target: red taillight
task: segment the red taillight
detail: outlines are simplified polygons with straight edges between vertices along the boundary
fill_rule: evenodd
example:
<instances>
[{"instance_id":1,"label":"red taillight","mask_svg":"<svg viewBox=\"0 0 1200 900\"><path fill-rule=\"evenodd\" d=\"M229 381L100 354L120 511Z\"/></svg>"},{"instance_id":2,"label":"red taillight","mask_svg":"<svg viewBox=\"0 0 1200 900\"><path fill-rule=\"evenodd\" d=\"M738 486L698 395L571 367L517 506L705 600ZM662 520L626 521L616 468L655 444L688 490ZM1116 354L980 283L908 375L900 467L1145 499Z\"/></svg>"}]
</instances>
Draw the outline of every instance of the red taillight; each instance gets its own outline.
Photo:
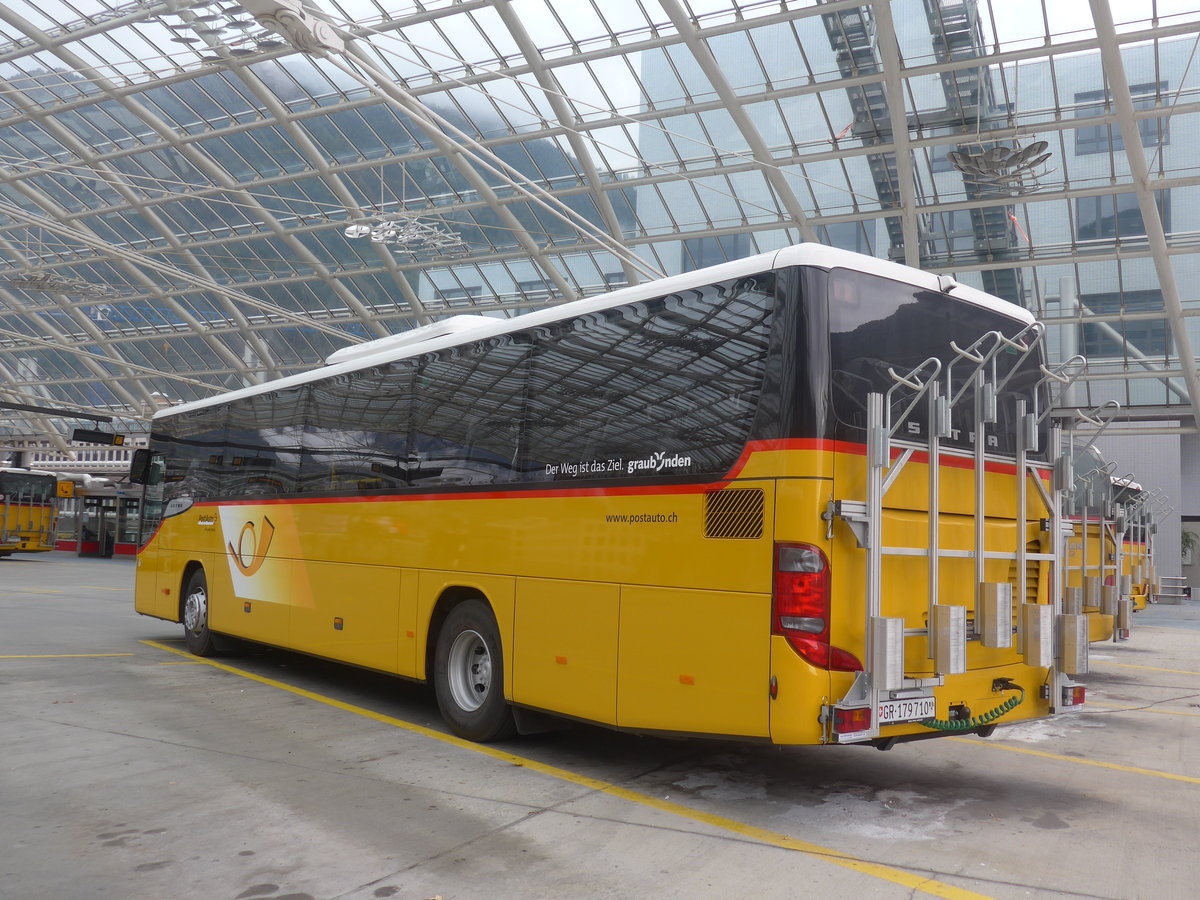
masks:
<instances>
[{"instance_id":1,"label":"red taillight","mask_svg":"<svg viewBox=\"0 0 1200 900\"><path fill-rule=\"evenodd\" d=\"M775 564L772 632L785 637L800 656L812 665L822 668L846 671L860 671L863 665L854 655L829 644L830 576L828 561L820 548L805 544L777 544L775 548Z\"/></svg>"},{"instance_id":2,"label":"red taillight","mask_svg":"<svg viewBox=\"0 0 1200 900\"><path fill-rule=\"evenodd\" d=\"M775 611L777 634L797 631L820 635L827 633L829 606L829 569L825 556L818 548L807 545L789 545L781 544L776 546L775 589Z\"/></svg>"},{"instance_id":3,"label":"red taillight","mask_svg":"<svg viewBox=\"0 0 1200 900\"><path fill-rule=\"evenodd\" d=\"M869 730L871 726L871 710L868 706L858 708L834 708L834 731L839 734L849 734Z\"/></svg>"},{"instance_id":4,"label":"red taillight","mask_svg":"<svg viewBox=\"0 0 1200 900\"><path fill-rule=\"evenodd\" d=\"M1068 684L1063 686L1063 706L1078 706L1085 704L1086 690L1086 686L1081 684Z\"/></svg>"}]
</instances>

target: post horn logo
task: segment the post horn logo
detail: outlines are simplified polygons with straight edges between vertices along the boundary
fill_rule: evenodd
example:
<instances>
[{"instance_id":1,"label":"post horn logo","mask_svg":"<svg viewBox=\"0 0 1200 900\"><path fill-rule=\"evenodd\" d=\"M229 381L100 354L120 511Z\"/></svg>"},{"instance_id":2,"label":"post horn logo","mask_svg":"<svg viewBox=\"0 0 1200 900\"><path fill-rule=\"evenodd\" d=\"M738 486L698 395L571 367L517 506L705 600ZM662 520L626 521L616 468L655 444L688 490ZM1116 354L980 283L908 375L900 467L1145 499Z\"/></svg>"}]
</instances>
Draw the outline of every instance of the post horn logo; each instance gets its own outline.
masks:
<instances>
[{"instance_id":1,"label":"post horn logo","mask_svg":"<svg viewBox=\"0 0 1200 900\"><path fill-rule=\"evenodd\" d=\"M266 555L272 541L275 528L267 517L263 515L261 533L256 532L254 522L246 522L241 529L236 549L232 543L226 545L236 566L243 575L252 576L261 568L266 559Z\"/></svg>"}]
</instances>

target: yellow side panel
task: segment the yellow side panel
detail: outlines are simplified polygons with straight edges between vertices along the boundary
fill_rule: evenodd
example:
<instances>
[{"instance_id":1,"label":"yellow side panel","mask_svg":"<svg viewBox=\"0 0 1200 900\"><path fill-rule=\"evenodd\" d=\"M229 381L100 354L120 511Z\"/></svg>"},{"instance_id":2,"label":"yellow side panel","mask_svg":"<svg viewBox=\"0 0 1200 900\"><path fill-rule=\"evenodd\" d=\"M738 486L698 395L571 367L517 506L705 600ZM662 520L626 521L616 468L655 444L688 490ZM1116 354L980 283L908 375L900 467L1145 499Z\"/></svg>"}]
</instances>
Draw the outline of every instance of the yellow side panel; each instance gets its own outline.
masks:
<instances>
[{"instance_id":1,"label":"yellow side panel","mask_svg":"<svg viewBox=\"0 0 1200 900\"><path fill-rule=\"evenodd\" d=\"M423 664L419 667L417 649L423 638L418 635L417 618L419 586L419 573L415 570L405 569L401 571L400 596L400 611L397 638L398 645L397 662L397 674L415 678L423 673Z\"/></svg>"},{"instance_id":2,"label":"yellow side panel","mask_svg":"<svg viewBox=\"0 0 1200 900\"><path fill-rule=\"evenodd\" d=\"M770 623L769 595L623 586L621 594L617 725L624 727L686 732L757 736L769 736Z\"/></svg>"},{"instance_id":3,"label":"yellow side panel","mask_svg":"<svg viewBox=\"0 0 1200 900\"><path fill-rule=\"evenodd\" d=\"M292 646L303 651L389 672L397 672L397 636L401 614L400 570L394 568L310 562L296 567L298 577L307 579L309 589L303 593L312 598L312 606L295 607L292 612ZM404 618L411 620L416 611L414 607Z\"/></svg>"},{"instance_id":4,"label":"yellow side panel","mask_svg":"<svg viewBox=\"0 0 1200 900\"><path fill-rule=\"evenodd\" d=\"M823 730L819 718L824 704L832 701L830 671L813 668L800 658L783 636L772 636L772 676L777 679L777 698L770 703L770 733L773 742L779 744L815 744L821 742Z\"/></svg>"},{"instance_id":5,"label":"yellow side panel","mask_svg":"<svg viewBox=\"0 0 1200 900\"><path fill-rule=\"evenodd\" d=\"M310 583L299 560L304 558L300 543L305 528L299 523L299 509L285 505L248 504L233 506L202 509L199 520L204 541L217 542L214 557L206 561L210 587L210 623L214 630L287 647L294 647L292 631L293 610L313 610L315 602Z\"/></svg>"},{"instance_id":6,"label":"yellow side panel","mask_svg":"<svg viewBox=\"0 0 1200 900\"><path fill-rule=\"evenodd\" d=\"M617 634L621 591L618 585L534 579L516 579L515 651L513 662L513 701L613 725L616 721L617 701Z\"/></svg>"},{"instance_id":7,"label":"yellow side panel","mask_svg":"<svg viewBox=\"0 0 1200 900\"><path fill-rule=\"evenodd\" d=\"M291 614L293 599L301 593L294 560L286 558L269 558L252 580L233 576L228 555L205 555L200 557L206 571L209 591L209 622L212 630L283 647L291 647Z\"/></svg>"},{"instance_id":8,"label":"yellow side panel","mask_svg":"<svg viewBox=\"0 0 1200 900\"><path fill-rule=\"evenodd\" d=\"M248 601L238 598L234 604L218 603L216 610L210 605L210 626L214 631L223 632L250 639L285 647L291 647L291 608L284 604L259 600Z\"/></svg>"},{"instance_id":9,"label":"yellow side panel","mask_svg":"<svg viewBox=\"0 0 1200 900\"><path fill-rule=\"evenodd\" d=\"M1087 618L1090 642L1098 642L1110 640L1113 636L1114 630L1114 621L1113 616L1097 612L1087 614Z\"/></svg>"},{"instance_id":10,"label":"yellow side panel","mask_svg":"<svg viewBox=\"0 0 1200 900\"><path fill-rule=\"evenodd\" d=\"M135 608L138 613L178 622L179 594L180 586L173 583L165 574L164 570L173 560L170 555L151 552L141 554L138 559L135 572Z\"/></svg>"}]
</instances>

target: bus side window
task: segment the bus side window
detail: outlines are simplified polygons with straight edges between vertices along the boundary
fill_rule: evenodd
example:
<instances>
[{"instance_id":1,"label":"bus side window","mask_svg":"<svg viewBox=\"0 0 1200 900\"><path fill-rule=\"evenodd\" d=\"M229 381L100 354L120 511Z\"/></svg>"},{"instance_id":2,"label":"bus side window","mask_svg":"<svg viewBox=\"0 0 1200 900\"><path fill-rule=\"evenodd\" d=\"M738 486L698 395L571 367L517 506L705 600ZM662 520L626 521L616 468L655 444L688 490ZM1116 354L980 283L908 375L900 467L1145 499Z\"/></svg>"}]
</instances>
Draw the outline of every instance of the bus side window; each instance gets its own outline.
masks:
<instances>
[{"instance_id":1,"label":"bus side window","mask_svg":"<svg viewBox=\"0 0 1200 900\"><path fill-rule=\"evenodd\" d=\"M411 469L413 486L493 484L511 483L521 480L522 462L521 442L527 416L528 369L533 346L526 335L520 333L492 338L424 355L417 372L410 433L410 453L416 458Z\"/></svg>"}]
</instances>

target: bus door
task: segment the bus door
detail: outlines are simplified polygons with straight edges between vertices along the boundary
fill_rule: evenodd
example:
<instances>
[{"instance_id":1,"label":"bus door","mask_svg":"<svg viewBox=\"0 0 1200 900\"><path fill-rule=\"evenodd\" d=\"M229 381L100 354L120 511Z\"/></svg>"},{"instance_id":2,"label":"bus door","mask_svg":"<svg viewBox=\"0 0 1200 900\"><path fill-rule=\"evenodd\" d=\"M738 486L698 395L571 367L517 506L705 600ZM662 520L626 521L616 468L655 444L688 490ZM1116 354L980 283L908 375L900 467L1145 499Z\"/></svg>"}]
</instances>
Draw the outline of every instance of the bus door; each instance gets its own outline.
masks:
<instances>
[{"instance_id":1,"label":"bus door","mask_svg":"<svg viewBox=\"0 0 1200 900\"><path fill-rule=\"evenodd\" d=\"M118 501L118 505L115 529L116 538L114 550L115 554L124 556L136 554L138 543L138 535L140 512L140 499L136 497L120 497Z\"/></svg>"},{"instance_id":2,"label":"bus door","mask_svg":"<svg viewBox=\"0 0 1200 900\"><path fill-rule=\"evenodd\" d=\"M111 558L114 554L117 532L117 497L85 496L83 502L79 556Z\"/></svg>"}]
</instances>

